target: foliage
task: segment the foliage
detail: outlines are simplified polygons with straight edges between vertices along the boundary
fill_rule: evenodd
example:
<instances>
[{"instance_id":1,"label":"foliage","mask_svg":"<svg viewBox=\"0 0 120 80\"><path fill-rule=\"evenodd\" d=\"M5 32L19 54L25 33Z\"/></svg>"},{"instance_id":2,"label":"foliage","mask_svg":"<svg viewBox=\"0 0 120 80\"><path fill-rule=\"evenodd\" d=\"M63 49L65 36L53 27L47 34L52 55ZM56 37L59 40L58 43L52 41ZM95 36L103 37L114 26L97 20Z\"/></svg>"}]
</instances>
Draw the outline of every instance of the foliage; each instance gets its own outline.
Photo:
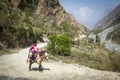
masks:
<instances>
[{"instance_id":1,"label":"foliage","mask_svg":"<svg viewBox=\"0 0 120 80\"><path fill-rule=\"evenodd\" d=\"M32 10L36 9L35 8L35 1L33 0L20 0L19 8L23 10L26 8L28 8Z\"/></svg>"},{"instance_id":2,"label":"foliage","mask_svg":"<svg viewBox=\"0 0 120 80\"><path fill-rule=\"evenodd\" d=\"M96 35L96 43L100 44L100 39L98 35Z\"/></svg>"},{"instance_id":3,"label":"foliage","mask_svg":"<svg viewBox=\"0 0 120 80\"><path fill-rule=\"evenodd\" d=\"M71 36L72 38L79 34L79 30L78 32L79 28L69 24L70 23L65 22L64 21L62 25L61 25L64 32L66 32L70 35L68 36Z\"/></svg>"},{"instance_id":4,"label":"foliage","mask_svg":"<svg viewBox=\"0 0 120 80\"><path fill-rule=\"evenodd\" d=\"M71 46L70 45L70 38L66 35L60 35L58 36L54 35L50 35L49 38L50 41L48 45L48 49L52 52L53 52L59 55L66 56L70 55Z\"/></svg>"},{"instance_id":5,"label":"foliage","mask_svg":"<svg viewBox=\"0 0 120 80\"><path fill-rule=\"evenodd\" d=\"M27 18L32 17L31 15L34 9L30 7L35 7L31 5L33 5L33 4L27 0L23 0L26 1L28 1L25 7L27 7L23 10L27 9L25 10L27 11L23 11L18 8L14 9L12 9L12 7L11 2L9 2L6 0L7 1L3 0L1 1L0 2L0 12L1 10L0 16L1 14L0 21L0 38L1 36L0 42L3 43L6 48L24 47L29 45L32 42L37 39L40 40L41 40L41 36L43 32L41 28L40 27L41 25L36 26L38 27L37 29L35 25L33 28L33 23L31 22L32 21ZM31 0L33 1L35 0Z\"/></svg>"},{"instance_id":6,"label":"foliage","mask_svg":"<svg viewBox=\"0 0 120 80\"><path fill-rule=\"evenodd\" d=\"M47 36L48 35L54 34L59 35L59 34L64 35L65 32L69 37L74 37L77 33L77 31L78 29L74 27L74 26L67 23L68 22L63 22L63 24L61 25L57 25L57 22L54 21L49 24L51 25L46 24L45 20L43 16L33 15L33 13L36 7L36 2L34 0L28 1L30 0L20 0L20 2L18 6L18 8L12 9L12 3L4 0L2 0L0 3L0 12L1 10L0 16L1 14L0 21L0 27L1 35L0 33L1 38L0 42L2 42L8 48L22 47L26 45L28 45L33 41L37 39L42 40L41 37L44 32ZM59 45L59 46L56 51L58 52L56 53L62 54L62 51L66 53L63 54L69 54L65 51L69 52L69 47L68 48L64 48L65 46L69 46L68 45L63 46L61 45ZM57 36L57 40L60 44L63 42L59 42L63 39L58 39L58 37ZM59 38L63 38L65 37L61 37ZM69 43L69 38L68 41ZM66 39L67 41L67 38Z\"/></svg>"},{"instance_id":7,"label":"foliage","mask_svg":"<svg viewBox=\"0 0 120 80\"><path fill-rule=\"evenodd\" d=\"M72 47L71 50L71 58L68 58L69 62L74 62L84 65L88 66L92 68L104 70L116 71L120 71L120 65L119 60L120 62L120 56L114 53L112 53L108 51L101 46L100 46L97 44L93 44L89 43L85 40L81 40L83 41L80 41L80 46L76 47Z\"/></svg>"}]
</instances>

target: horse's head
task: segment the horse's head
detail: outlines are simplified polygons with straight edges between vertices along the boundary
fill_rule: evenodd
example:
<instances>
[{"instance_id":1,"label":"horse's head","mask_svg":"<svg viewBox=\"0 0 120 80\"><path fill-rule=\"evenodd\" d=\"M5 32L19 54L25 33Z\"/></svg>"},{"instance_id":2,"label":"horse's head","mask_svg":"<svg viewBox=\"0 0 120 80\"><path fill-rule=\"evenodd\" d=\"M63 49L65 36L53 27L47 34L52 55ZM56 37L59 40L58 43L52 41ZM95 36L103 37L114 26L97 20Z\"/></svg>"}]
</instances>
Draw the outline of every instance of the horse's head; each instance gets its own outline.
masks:
<instances>
[{"instance_id":1,"label":"horse's head","mask_svg":"<svg viewBox=\"0 0 120 80\"><path fill-rule=\"evenodd\" d=\"M46 59L48 60L48 53L46 51L45 54L44 54Z\"/></svg>"}]
</instances>

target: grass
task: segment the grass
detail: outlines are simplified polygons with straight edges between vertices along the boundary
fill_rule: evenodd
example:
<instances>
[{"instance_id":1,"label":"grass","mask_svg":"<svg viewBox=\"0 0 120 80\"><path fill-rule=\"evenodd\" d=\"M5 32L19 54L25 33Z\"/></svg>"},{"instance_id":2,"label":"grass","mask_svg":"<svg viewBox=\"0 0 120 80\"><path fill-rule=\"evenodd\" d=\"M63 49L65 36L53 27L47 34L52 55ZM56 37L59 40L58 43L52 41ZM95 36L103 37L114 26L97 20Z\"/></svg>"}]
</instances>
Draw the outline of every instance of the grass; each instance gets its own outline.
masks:
<instances>
[{"instance_id":1,"label":"grass","mask_svg":"<svg viewBox=\"0 0 120 80\"><path fill-rule=\"evenodd\" d=\"M69 63L76 63L82 65L88 66L88 67L97 69L101 70L105 70L112 71L120 72L120 65L119 60L120 62L120 56L114 53L112 53L103 48L101 48L103 47L97 44L85 43L83 43L87 41L85 41L80 42L82 43L80 46L76 47L72 47L71 51L71 55L66 57L55 55L53 56L56 58L51 57L53 58L50 58L58 61L62 60L62 62Z\"/></svg>"}]
</instances>

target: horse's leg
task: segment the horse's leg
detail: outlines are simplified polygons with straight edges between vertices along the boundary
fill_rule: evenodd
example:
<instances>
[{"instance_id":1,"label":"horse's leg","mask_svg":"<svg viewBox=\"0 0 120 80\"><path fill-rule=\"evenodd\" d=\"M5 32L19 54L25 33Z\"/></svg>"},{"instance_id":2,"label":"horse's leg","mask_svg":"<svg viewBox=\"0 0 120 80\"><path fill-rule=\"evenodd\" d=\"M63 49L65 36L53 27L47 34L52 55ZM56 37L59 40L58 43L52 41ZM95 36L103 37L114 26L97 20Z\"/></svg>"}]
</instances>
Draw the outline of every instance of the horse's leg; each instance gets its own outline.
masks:
<instances>
[{"instance_id":1,"label":"horse's leg","mask_svg":"<svg viewBox=\"0 0 120 80\"><path fill-rule=\"evenodd\" d=\"M43 57L41 57L41 60L39 62L39 71L42 71L42 65Z\"/></svg>"},{"instance_id":2,"label":"horse's leg","mask_svg":"<svg viewBox=\"0 0 120 80\"><path fill-rule=\"evenodd\" d=\"M42 62L40 60L39 65L39 71L42 71L42 63L41 65Z\"/></svg>"},{"instance_id":3,"label":"horse's leg","mask_svg":"<svg viewBox=\"0 0 120 80\"><path fill-rule=\"evenodd\" d=\"M43 65L39 64L39 71L42 71L42 66Z\"/></svg>"},{"instance_id":4,"label":"horse's leg","mask_svg":"<svg viewBox=\"0 0 120 80\"><path fill-rule=\"evenodd\" d=\"M30 59L29 64L29 70L31 70L31 66L33 63Z\"/></svg>"}]
</instances>

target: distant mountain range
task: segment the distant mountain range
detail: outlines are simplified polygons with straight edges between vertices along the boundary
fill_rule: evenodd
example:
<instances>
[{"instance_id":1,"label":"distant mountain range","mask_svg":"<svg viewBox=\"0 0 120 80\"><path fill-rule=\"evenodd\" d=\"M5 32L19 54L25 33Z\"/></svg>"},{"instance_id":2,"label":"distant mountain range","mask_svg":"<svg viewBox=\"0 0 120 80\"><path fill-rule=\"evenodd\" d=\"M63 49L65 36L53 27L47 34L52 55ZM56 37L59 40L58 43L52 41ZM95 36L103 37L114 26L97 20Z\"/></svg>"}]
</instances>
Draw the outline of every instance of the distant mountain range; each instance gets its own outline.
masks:
<instances>
[{"instance_id":1,"label":"distant mountain range","mask_svg":"<svg viewBox=\"0 0 120 80\"><path fill-rule=\"evenodd\" d=\"M120 23L120 3L118 6L113 9L115 10L113 10L106 16L96 24L94 29L96 30L100 29L104 29L117 24Z\"/></svg>"},{"instance_id":2,"label":"distant mountain range","mask_svg":"<svg viewBox=\"0 0 120 80\"><path fill-rule=\"evenodd\" d=\"M114 53L120 54L120 4L116 7L115 8L115 9L110 12L110 13L97 23L95 28L94 29L95 33L96 31L96 35L98 35L100 39L100 41L103 45L104 43L105 48L106 48L111 51L116 52Z\"/></svg>"}]
</instances>

